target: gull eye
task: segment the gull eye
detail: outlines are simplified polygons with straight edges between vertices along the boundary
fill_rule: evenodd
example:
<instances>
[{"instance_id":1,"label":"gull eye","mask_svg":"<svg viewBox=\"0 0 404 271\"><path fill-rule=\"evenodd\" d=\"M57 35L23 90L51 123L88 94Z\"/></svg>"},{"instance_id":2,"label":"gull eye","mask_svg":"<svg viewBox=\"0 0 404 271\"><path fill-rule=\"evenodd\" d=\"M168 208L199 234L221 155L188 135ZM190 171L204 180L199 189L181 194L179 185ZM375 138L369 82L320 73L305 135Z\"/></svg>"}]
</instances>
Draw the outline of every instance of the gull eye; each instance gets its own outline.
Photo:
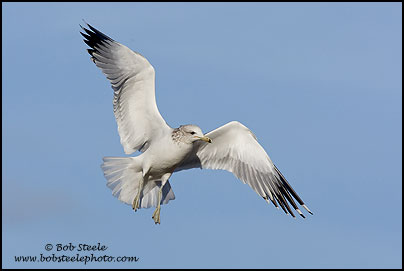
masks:
<instances>
[{"instance_id":1,"label":"gull eye","mask_svg":"<svg viewBox=\"0 0 404 271\"><path fill-rule=\"evenodd\" d=\"M191 133L190 131L191 135L197 134L196 133L192 131Z\"/></svg>"}]
</instances>

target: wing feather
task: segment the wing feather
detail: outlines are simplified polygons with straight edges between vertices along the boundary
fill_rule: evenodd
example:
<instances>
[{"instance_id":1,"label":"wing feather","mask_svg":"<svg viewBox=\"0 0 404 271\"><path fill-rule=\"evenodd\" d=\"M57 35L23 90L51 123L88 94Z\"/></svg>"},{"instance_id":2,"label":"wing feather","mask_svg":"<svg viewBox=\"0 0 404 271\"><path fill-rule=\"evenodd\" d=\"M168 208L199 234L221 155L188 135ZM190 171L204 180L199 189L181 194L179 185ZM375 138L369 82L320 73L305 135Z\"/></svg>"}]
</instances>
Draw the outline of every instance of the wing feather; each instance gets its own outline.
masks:
<instances>
[{"instance_id":1,"label":"wing feather","mask_svg":"<svg viewBox=\"0 0 404 271\"><path fill-rule=\"evenodd\" d=\"M271 201L275 207L279 206L284 210L286 214L290 214L295 217L289 204L303 217L304 216L294 201L295 198L307 211L311 212L283 176L273 163L252 132L246 127L237 121L233 121L206 134L212 141L212 143L200 142L195 143L193 151L176 170L177 171L192 168L221 169L226 170L232 173L244 183L248 184L256 193L267 201Z\"/></svg>"},{"instance_id":2,"label":"wing feather","mask_svg":"<svg viewBox=\"0 0 404 271\"><path fill-rule=\"evenodd\" d=\"M155 72L153 67L144 57L112 39L91 26L87 24L89 29L82 27L85 33L80 32L85 39L84 42L92 48L87 50L91 56L93 61L102 71L110 82L114 92L113 105L114 113L118 126L118 130L125 153L129 154L138 150L144 152L154 139L171 130L159 112L156 104L155 93Z\"/></svg>"}]
</instances>

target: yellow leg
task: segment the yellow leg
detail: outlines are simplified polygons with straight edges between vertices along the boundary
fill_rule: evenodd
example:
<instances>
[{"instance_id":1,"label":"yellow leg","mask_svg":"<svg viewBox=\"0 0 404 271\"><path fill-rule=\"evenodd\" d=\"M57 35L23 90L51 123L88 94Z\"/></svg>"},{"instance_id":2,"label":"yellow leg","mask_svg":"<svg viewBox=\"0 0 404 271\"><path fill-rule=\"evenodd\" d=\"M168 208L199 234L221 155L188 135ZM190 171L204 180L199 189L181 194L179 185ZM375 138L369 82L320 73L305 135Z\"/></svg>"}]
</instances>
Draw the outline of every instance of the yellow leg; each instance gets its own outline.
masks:
<instances>
[{"instance_id":1,"label":"yellow leg","mask_svg":"<svg viewBox=\"0 0 404 271\"><path fill-rule=\"evenodd\" d=\"M137 194L134 200L133 199L132 207L135 212L136 212L138 208L139 210L140 202L140 194L143 188L143 179L142 179L139 184L139 186Z\"/></svg>"},{"instance_id":2,"label":"yellow leg","mask_svg":"<svg viewBox=\"0 0 404 271\"><path fill-rule=\"evenodd\" d=\"M154 212L152 217L155 223L156 224L160 224L160 209L161 211L160 203L156 208Z\"/></svg>"},{"instance_id":3,"label":"yellow leg","mask_svg":"<svg viewBox=\"0 0 404 271\"><path fill-rule=\"evenodd\" d=\"M159 190L158 197L158 203L156 208L154 212L152 217L155 223L156 224L160 224L160 212L161 208L162 192L163 188L165 184L168 180L170 177L172 173L166 173L162 178L161 182L161 186Z\"/></svg>"},{"instance_id":4,"label":"yellow leg","mask_svg":"<svg viewBox=\"0 0 404 271\"><path fill-rule=\"evenodd\" d=\"M160 224L160 208L161 210L160 204L162 196L162 191L163 185L162 185L159 190L158 199L158 204L154 212L152 217L155 223L156 224Z\"/></svg>"}]
</instances>

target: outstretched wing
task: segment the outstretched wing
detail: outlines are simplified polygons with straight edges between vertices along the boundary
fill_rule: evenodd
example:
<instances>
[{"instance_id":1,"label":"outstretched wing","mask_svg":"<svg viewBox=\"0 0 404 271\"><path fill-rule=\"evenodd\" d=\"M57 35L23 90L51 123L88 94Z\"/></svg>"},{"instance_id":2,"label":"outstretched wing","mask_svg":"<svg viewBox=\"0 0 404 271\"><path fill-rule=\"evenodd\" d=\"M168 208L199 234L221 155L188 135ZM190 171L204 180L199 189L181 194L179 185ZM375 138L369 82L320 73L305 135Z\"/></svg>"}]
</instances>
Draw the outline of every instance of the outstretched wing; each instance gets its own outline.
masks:
<instances>
[{"instance_id":1,"label":"outstretched wing","mask_svg":"<svg viewBox=\"0 0 404 271\"><path fill-rule=\"evenodd\" d=\"M276 207L280 206L284 210L286 214L290 213L294 218L294 215L288 203L303 217L304 216L295 203L293 198L311 214L312 213L273 163L252 132L246 127L237 121L233 121L206 134L212 141L212 143L200 142L195 142L193 151L176 170L177 171L192 168L219 169L226 170L232 173L244 183L246 183L259 195L268 201L270 200Z\"/></svg>"},{"instance_id":2,"label":"outstretched wing","mask_svg":"<svg viewBox=\"0 0 404 271\"><path fill-rule=\"evenodd\" d=\"M144 152L155 138L159 137L162 133L167 132L170 128L160 114L157 107L155 97L155 72L153 67L144 57L112 39L91 26L87 24L89 30L81 26L85 33L80 32L85 39L84 42L91 47L88 51L97 67L99 67L109 80L114 91L113 107L116 120L118 125L118 129L123 147L126 154L130 154L138 150Z\"/></svg>"}]
</instances>

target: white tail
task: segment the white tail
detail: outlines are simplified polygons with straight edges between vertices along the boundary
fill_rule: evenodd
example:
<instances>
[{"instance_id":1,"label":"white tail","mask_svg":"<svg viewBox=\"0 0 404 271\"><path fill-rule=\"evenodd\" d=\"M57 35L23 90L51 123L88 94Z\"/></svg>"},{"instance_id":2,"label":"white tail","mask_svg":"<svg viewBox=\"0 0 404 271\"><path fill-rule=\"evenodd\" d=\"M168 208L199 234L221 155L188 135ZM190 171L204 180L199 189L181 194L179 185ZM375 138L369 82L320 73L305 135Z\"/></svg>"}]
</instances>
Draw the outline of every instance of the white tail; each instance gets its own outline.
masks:
<instances>
[{"instance_id":1,"label":"white tail","mask_svg":"<svg viewBox=\"0 0 404 271\"><path fill-rule=\"evenodd\" d=\"M140 164L137 159L137 157L103 157L104 162L101 166L104 172L104 175L107 180L107 186L112 190L112 194L121 201L130 205L131 205L138 191L139 183L142 179L142 170ZM161 186L161 181L146 181L140 195L140 208L156 207L158 204L158 192ZM175 196L168 181L167 181L163 188L161 204L166 204L171 200L175 199Z\"/></svg>"}]
</instances>

